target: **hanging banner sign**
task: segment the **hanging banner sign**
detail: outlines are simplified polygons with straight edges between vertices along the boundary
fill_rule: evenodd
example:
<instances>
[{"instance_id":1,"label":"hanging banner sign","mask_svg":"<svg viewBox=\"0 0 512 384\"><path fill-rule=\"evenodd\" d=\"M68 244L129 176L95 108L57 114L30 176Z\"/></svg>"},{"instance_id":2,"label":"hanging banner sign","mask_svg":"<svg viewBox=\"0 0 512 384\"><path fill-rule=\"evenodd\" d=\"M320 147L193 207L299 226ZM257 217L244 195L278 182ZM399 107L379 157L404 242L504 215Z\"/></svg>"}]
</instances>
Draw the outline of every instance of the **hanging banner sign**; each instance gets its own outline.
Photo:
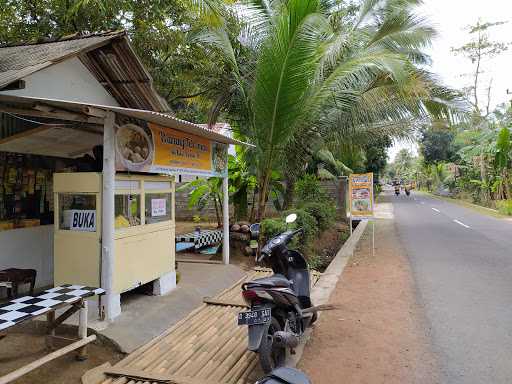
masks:
<instances>
[{"instance_id":1,"label":"hanging banner sign","mask_svg":"<svg viewBox=\"0 0 512 384\"><path fill-rule=\"evenodd\" d=\"M96 232L96 210L70 210L70 227L69 225L70 230L75 231Z\"/></svg>"},{"instance_id":2,"label":"hanging banner sign","mask_svg":"<svg viewBox=\"0 0 512 384\"><path fill-rule=\"evenodd\" d=\"M207 177L214 176L222 177L227 175L227 153L228 145L209 140L205 138L149 123L144 127L129 123L116 128L116 171L131 171L153 173L176 174L188 174Z\"/></svg>"},{"instance_id":3,"label":"hanging banner sign","mask_svg":"<svg viewBox=\"0 0 512 384\"><path fill-rule=\"evenodd\" d=\"M352 219L366 219L373 218L373 173L367 173L365 174L351 174L349 178L349 187L350 209Z\"/></svg>"},{"instance_id":4,"label":"hanging banner sign","mask_svg":"<svg viewBox=\"0 0 512 384\"><path fill-rule=\"evenodd\" d=\"M167 214L166 209L166 199L151 199L151 217L155 217L164 216Z\"/></svg>"}]
</instances>

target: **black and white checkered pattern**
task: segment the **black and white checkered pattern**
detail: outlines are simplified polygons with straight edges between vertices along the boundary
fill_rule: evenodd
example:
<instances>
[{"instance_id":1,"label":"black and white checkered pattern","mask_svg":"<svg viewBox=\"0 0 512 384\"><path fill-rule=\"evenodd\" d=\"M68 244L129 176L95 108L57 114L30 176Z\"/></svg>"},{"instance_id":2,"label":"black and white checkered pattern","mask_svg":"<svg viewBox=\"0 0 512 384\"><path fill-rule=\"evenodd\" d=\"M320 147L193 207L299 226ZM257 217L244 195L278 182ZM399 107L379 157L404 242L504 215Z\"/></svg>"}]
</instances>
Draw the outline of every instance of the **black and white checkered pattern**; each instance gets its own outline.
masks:
<instances>
[{"instance_id":1,"label":"black and white checkered pattern","mask_svg":"<svg viewBox=\"0 0 512 384\"><path fill-rule=\"evenodd\" d=\"M175 236L176 242L193 242L196 249L202 248L202 247L218 243L223 239L223 230L201 230L201 233L192 232Z\"/></svg>"},{"instance_id":2,"label":"black and white checkered pattern","mask_svg":"<svg viewBox=\"0 0 512 384\"><path fill-rule=\"evenodd\" d=\"M49 289L45 291L41 295L35 296L27 296L21 297L0 305L0 330L2 330L24 321L48 312L66 304L71 304L81 299L105 293L104 289L79 285L74 285L64 284L64 285Z\"/></svg>"}]
</instances>

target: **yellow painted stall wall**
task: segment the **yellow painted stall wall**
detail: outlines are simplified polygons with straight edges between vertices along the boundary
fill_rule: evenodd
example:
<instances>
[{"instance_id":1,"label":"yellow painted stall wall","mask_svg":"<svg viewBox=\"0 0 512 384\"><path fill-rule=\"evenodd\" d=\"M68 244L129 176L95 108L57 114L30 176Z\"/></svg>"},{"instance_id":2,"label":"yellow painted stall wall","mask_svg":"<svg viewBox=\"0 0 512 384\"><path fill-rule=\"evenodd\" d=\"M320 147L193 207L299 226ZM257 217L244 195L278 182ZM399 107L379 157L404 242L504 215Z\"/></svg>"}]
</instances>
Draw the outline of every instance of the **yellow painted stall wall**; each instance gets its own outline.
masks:
<instances>
[{"instance_id":1,"label":"yellow painted stall wall","mask_svg":"<svg viewBox=\"0 0 512 384\"><path fill-rule=\"evenodd\" d=\"M100 246L98 237L93 235L82 233L75 233L68 231L64 235L60 231L56 231L54 237L54 282L55 286L66 284L76 284L96 287L100 287Z\"/></svg>"},{"instance_id":2,"label":"yellow painted stall wall","mask_svg":"<svg viewBox=\"0 0 512 384\"><path fill-rule=\"evenodd\" d=\"M59 230L59 216L58 193L84 193L96 195L97 218L101 218L101 174L95 173L55 173L54 178L54 187L56 207L55 212L54 251L54 282L55 286L63 284L75 284L99 287L100 283L101 247L100 243L101 235L101 220L97 220L96 232L79 232Z\"/></svg>"},{"instance_id":3,"label":"yellow painted stall wall","mask_svg":"<svg viewBox=\"0 0 512 384\"><path fill-rule=\"evenodd\" d=\"M139 228L136 235L131 235L130 227L125 231L120 231L116 234L115 245L115 260L113 289L115 293L121 293L156 279L164 274L175 270L175 242L174 238L175 232L174 225L168 222L160 224L147 225L143 232Z\"/></svg>"}]
</instances>

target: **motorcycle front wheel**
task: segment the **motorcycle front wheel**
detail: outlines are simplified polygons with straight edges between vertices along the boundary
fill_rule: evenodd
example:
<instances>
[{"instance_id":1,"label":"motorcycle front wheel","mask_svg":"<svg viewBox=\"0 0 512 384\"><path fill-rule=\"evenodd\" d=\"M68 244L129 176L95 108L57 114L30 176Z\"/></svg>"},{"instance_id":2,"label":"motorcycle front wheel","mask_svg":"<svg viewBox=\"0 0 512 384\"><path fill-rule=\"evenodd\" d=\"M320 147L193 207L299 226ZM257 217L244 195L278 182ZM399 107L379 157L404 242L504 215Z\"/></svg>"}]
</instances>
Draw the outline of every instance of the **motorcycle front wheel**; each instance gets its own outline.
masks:
<instances>
[{"instance_id":1,"label":"motorcycle front wheel","mask_svg":"<svg viewBox=\"0 0 512 384\"><path fill-rule=\"evenodd\" d=\"M276 368L283 366L285 362L286 356L286 348L276 346L273 342L273 334L276 332L281 331L281 327L278 321L275 317L272 317L271 323L269 326L267 334L263 335L259 350L258 351L260 364L264 373L269 373Z\"/></svg>"}]
</instances>

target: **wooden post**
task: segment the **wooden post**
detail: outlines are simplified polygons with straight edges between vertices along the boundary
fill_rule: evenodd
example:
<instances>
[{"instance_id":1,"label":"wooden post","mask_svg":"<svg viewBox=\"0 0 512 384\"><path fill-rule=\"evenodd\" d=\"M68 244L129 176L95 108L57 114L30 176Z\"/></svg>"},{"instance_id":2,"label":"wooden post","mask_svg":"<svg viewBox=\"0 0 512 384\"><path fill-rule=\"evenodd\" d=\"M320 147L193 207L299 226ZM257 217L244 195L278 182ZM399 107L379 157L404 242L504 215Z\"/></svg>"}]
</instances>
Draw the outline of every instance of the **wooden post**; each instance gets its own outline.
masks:
<instances>
[{"instance_id":1,"label":"wooden post","mask_svg":"<svg viewBox=\"0 0 512 384\"><path fill-rule=\"evenodd\" d=\"M229 246L229 191L228 176L224 176L222 185L223 195L223 247L222 245L223 251L223 264L229 264L229 251L230 253Z\"/></svg>"},{"instance_id":2,"label":"wooden post","mask_svg":"<svg viewBox=\"0 0 512 384\"><path fill-rule=\"evenodd\" d=\"M88 304L87 300L82 300L81 307L79 311L78 337L80 339L84 339L87 337L88 317ZM77 360L82 361L88 359L87 352L87 345L85 345L79 349L77 356Z\"/></svg>"},{"instance_id":3,"label":"wooden post","mask_svg":"<svg viewBox=\"0 0 512 384\"><path fill-rule=\"evenodd\" d=\"M114 205L115 201L114 196L115 170L115 133L114 129L115 119L115 113L109 112L104 120L103 149L103 174L102 181L103 185L102 192L102 235L101 286L106 292L102 300L106 319L110 321L120 314L120 296L114 294L113 289L114 257L114 235L115 227L114 218L115 214Z\"/></svg>"},{"instance_id":4,"label":"wooden post","mask_svg":"<svg viewBox=\"0 0 512 384\"><path fill-rule=\"evenodd\" d=\"M55 311L53 310L46 314L47 323L48 329L46 337L46 347L50 350L54 348L54 343L55 329L49 327L54 323L55 319Z\"/></svg>"}]
</instances>

